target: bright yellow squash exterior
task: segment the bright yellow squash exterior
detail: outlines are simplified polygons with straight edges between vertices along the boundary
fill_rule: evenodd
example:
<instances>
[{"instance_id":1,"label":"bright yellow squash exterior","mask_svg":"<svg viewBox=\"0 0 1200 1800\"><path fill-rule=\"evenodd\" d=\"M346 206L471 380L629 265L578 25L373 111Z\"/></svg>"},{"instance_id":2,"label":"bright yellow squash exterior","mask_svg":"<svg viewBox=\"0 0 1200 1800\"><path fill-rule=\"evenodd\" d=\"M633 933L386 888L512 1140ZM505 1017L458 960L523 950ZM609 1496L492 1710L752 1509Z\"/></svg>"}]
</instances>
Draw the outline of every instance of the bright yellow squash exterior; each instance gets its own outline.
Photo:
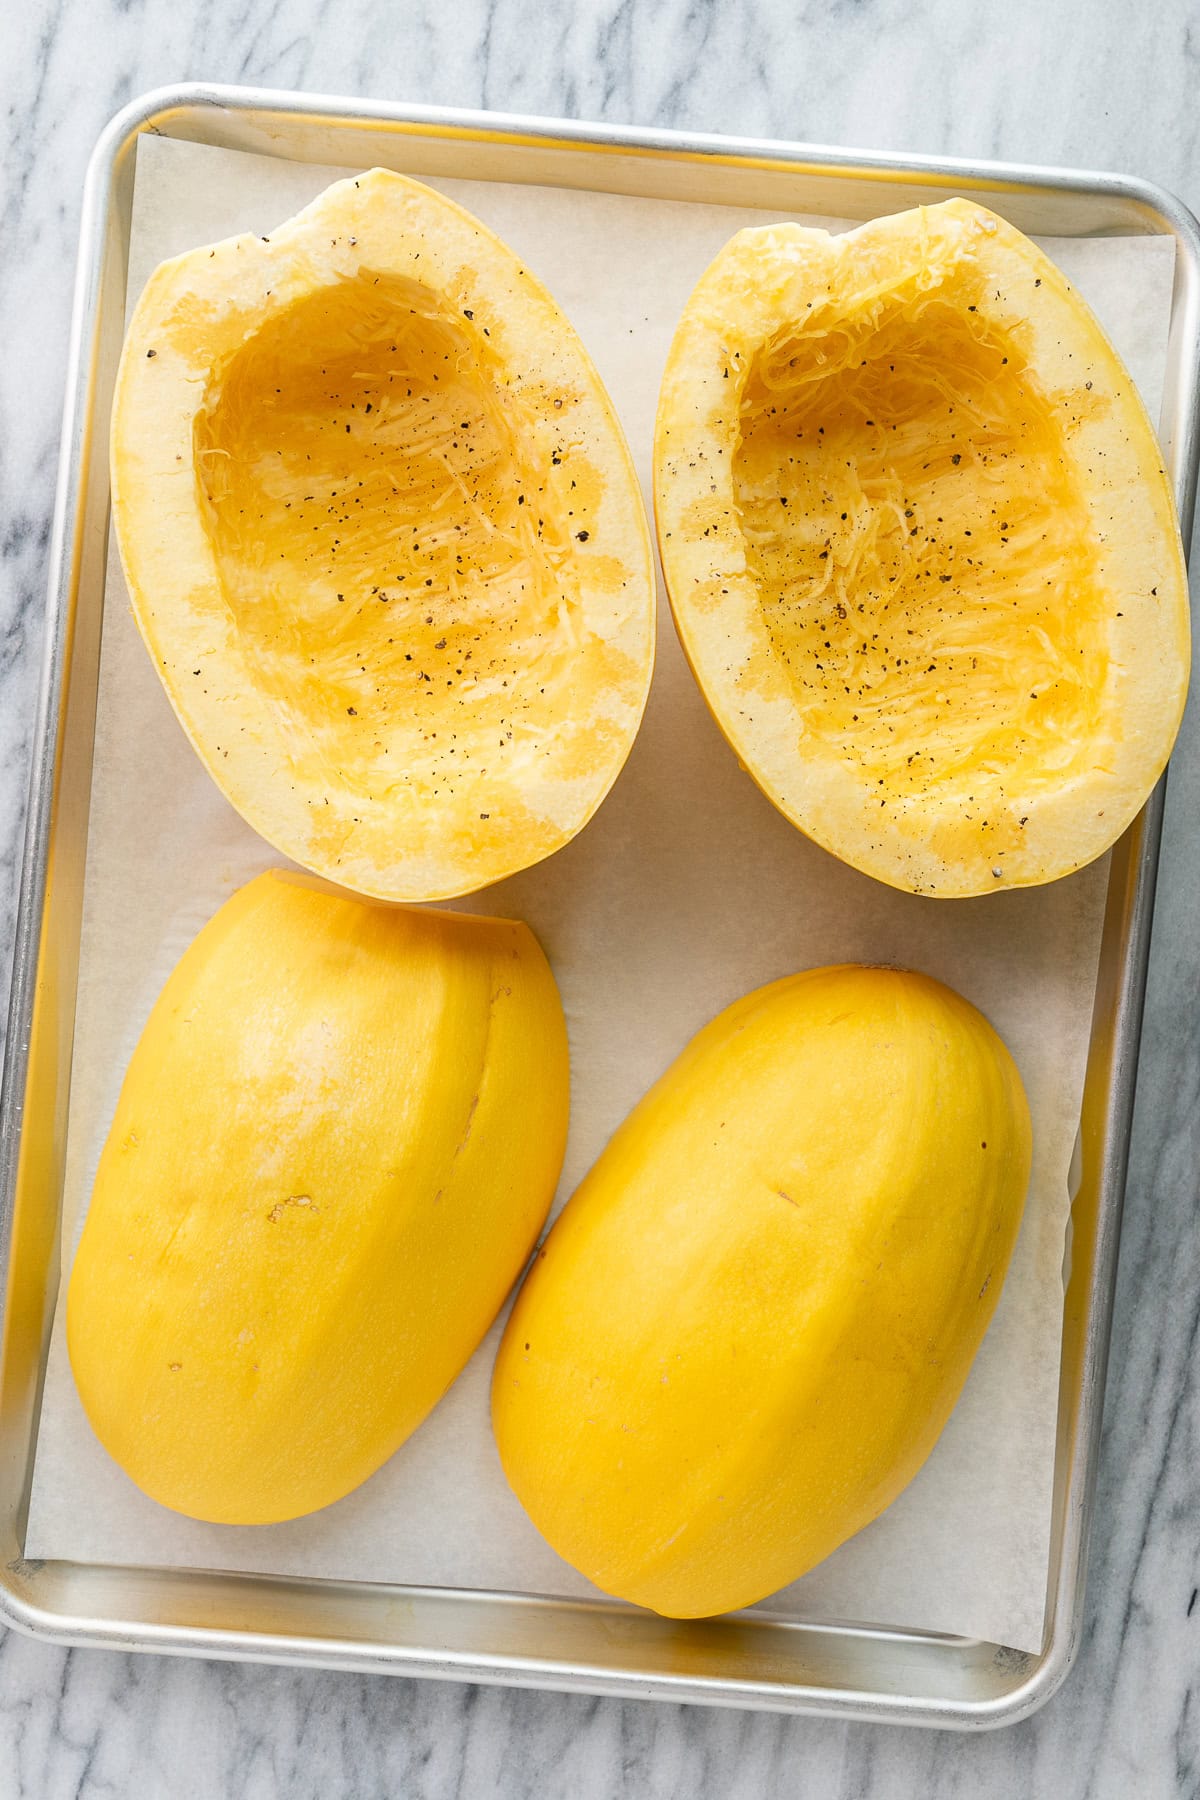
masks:
<instances>
[{"instance_id":1,"label":"bright yellow squash exterior","mask_svg":"<svg viewBox=\"0 0 1200 1800\"><path fill-rule=\"evenodd\" d=\"M160 1503L203 1520L247 1525L293 1518L337 1500L375 1471L420 1424L483 1337L537 1237L552 1198L564 1149L568 1103L566 1034L553 975L531 933L520 922L386 908L334 893L305 878L272 871L240 890L201 931L168 980L133 1055L101 1162L68 1292L67 1339L78 1390L97 1437L135 1483Z\"/></svg>"},{"instance_id":2,"label":"bright yellow squash exterior","mask_svg":"<svg viewBox=\"0 0 1200 1800\"><path fill-rule=\"evenodd\" d=\"M379 169L333 185L303 212L264 237L244 236L195 250L156 269L133 314L117 379L112 428L113 516L136 621L182 725L225 796L269 842L309 869L365 894L411 902L471 892L545 858L583 828L617 777L636 735L651 678L655 609L652 548L638 483L613 406L579 339L551 296L508 247L450 199L398 174Z\"/></svg>"},{"instance_id":3,"label":"bright yellow squash exterior","mask_svg":"<svg viewBox=\"0 0 1200 1800\"><path fill-rule=\"evenodd\" d=\"M1185 570L1170 485L1140 396L1094 318L1054 264L1016 229L972 202L954 200L877 220L841 237L784 223L739 232L702 277L681 318L662 385L656 435L656 510L664 570L680 637L714 716L749 772L789 820L848 863L898 888L948 898L1049 881L1098 857L1131 822L1163 770L1180 721L1188 684L1189 624Z\"/></svg>"},{"instance_id":4,"label":"bright yellow squash exterior","mask_svg":"<svg viewBox=\"0 0 1200 1800\"><path fill-rule=\"evenodd\" d=\"M981 1014L947 988L916 973L852 966L808 971L749 994L704 1028L619 1129L558 1220L522 1288L497 1356L492 1421L509 1483L553 1548L605 1591L674 1617L704 1616L748 1605L792 1581L877 1516L919 1470L950 1414L997 1301L1019 1224L1031 1160L1030 1120L1019 1076L1006 1049Z\"/></svg>"}]
</instances>

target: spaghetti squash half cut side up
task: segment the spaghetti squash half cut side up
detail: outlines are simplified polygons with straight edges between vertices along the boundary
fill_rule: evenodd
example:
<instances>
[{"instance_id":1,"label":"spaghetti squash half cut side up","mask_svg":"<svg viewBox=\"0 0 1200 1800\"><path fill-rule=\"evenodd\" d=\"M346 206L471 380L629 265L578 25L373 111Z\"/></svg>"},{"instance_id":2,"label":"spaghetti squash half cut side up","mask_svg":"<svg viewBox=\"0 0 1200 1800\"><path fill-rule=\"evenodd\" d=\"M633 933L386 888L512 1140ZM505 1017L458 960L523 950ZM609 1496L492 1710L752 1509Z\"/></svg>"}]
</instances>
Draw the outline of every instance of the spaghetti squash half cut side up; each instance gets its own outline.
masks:
<instances>
[{"instance_id":1,"label":"spaghetti squash half cut side up","mask_svg":"<svg viewBox=\"0 0 1200 1800\"><path fill-rule=\"evenodd\" d=\"M334 187L269 239L239 238L164 264L150 280L131 325L118 383L113 432L114 513L136 618L182 724L225 795L266 838L310 869L364 893L411 901L467 892L532 864L565 844L595 811L624 763L641 717L652 666L654 589L648 531L628 451L608 398L569 322L513 253L454 203L408 179L378 170Z\"/></svg>"},{"instance_id":2,"label":"spaghetti squash half cut side up","mask_svg":"<svg viewBox=\"0 0 1200 1800\"><path fill-rule=\"evenodd\" d=\"M842 238L787 225L741 232L700 281L676 335L660 401L655 481L660 539L675 619L701 686L724 732L768 795L800 828L850 863L896 886L942 896L1048 881L1099 856L1133 818L1162 771L1182 713L1188 674L1188 612L1182 554L1169 485L1140 399L1097 324L1054 265L1015 230L973 204L958 201L878 221Z\"/></svg>"}]
</instances>

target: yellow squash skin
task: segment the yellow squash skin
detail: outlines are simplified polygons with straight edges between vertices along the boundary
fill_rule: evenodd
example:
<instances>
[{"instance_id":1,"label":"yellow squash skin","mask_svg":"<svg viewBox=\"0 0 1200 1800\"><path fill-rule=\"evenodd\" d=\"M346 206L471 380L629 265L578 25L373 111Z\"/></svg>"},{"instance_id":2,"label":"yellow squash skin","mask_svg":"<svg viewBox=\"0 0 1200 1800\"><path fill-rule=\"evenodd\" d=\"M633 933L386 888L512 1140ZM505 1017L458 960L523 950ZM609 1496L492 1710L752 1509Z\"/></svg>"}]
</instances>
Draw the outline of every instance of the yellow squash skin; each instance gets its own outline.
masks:
<instances>
[{"instance_id":1,"label":"yellow squash skin","mask_svg":"<svg viewBox=\"0 0 1200 1800\"><path fill-rule=\"evenodd\" d=\"M748 1605L794 1580L885 1509L927 1458L957 1398L996 1303L1019 1225L1032 1154L1027 1105L1016 1066L992 1028L965 1000L929 978L892 969L845 966L801 973L749 994L704 1028L621 1126L554 1226L520 1293L497 1356L492 1421L506 1476L535 1523L558 1552L605 1591L672 1617L704 1616Z\"/></svg>"},{"instance_id":2,"label":"yellow squash skin","mask_svg":"<svg viewBox=\"0 0 1200 1800\"><path fill-rule=\"evenodd\" d=\"M106 1143L69 1288L66 1334L82 1404L100 1441L138 1486L165 1506L209 1522L256 1524L292 1518L334 1502L373 1473L421 1423L482 1339L537 1237L554 1192L565 1142L568 1101L567 1039L554 978L531 932L518 921L386 908L334 893L305 878L273 870L239 890L201 931L168 979L135 1050Z\"/></svg>"},{"instance_id":3,"label":"yellow squash skin","mask_svg":"<svg viewBox=\"0 0 1200 1800\"><path fill-rule=\"evenodd\" d=\"M841 237L784 222L736 234L700 280L677 327L662 385L656 425L655 505L664 572L681 641L713 715L743 764L785 817L847 863L897 888L946 898L1048 882L1100 856L1138 813L1166 764L1188 692L1189 622L1186 576L1171 486L1139 394L1100 327L1058 268L1019 231L981 207L959 199L875 220Z\"/></svg>"},{"instance_id":4,"label":"yellow squash skin","mask_svg":"<svg viewBox=\"0 0 1200 1800\"><path fill-rule=\"evenodd\" d=\"M136 622L184 730L225 796L266 840L307 868L359 893L424 902L477 890L558 851L590 820L621 770L640 724L653 664L655 594L652 545L637 478L613 405L571 323L517 255L460 206L418 182L380 168L335 184L278 229L199 248L159 266L138 299L116 381L111 442L113 518Z\"/></svg>"}]
</instances>

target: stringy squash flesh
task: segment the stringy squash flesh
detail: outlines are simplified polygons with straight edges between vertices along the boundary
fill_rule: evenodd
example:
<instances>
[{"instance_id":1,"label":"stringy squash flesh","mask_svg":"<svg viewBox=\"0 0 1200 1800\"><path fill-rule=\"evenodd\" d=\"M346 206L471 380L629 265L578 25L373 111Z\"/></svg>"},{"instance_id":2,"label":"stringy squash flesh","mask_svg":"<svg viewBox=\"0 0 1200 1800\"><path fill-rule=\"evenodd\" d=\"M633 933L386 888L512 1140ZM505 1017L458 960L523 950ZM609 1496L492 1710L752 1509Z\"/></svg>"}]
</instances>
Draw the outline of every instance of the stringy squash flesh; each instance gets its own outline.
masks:
<instances>
[{"instance_id":1,"label":"stringy squash flesh","mask_svg":"<svg viewBox=\"0 0 1200 1800\"><path fill-rule=\"evenodd\" d=\"M1054 266L1017 232L978 207L958 201L879 221L842 238L786 225L740 233L703 278L679 326L659 406L656 494L664 568L683 643L718 721L766 793L804 830L848 861L893 885L948 896L1048 880L1099 855L1134 816L1163 767L1181 714L1188 669L1186 584L1171 495L1141 402L1094 321Z\"/></svg>"},{"instance_id":2,"label":"stringy squash flesh","mask_svg":"<svg viewBox=\"0 0 1200 1800\"><path fill-rule=\"evenodd\" d=\"M113 438L114 512L136 617L182 723L219 784L260 833L308 867L369 894L419 900L469 891L545 857L582 828L619 772L639 723L653 660L653 580L647 527L627 450L606 394L568 322L511 252L452 202L400 176L380 171L337 185L269 239L240 238L164 265L151 279L131 325L118 385Z\"/></svg>"}]
</instances>

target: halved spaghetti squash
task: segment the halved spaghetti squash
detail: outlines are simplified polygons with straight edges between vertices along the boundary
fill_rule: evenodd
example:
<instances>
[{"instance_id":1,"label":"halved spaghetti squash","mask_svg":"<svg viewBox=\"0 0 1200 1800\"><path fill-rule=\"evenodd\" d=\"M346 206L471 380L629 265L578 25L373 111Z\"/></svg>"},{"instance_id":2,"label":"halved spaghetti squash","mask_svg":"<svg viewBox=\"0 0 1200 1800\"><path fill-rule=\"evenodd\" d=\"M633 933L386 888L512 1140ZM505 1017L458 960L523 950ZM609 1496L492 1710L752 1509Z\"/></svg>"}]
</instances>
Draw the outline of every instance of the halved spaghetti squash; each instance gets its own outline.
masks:
<instances>
[{"instance_id":1,"label":"halved spaghetti squash","mask_svg":"<svg viewBox=\"0 0 1200 1800\"><path fill-rule=\"evenodd\" d=\"M1186 577L1172 497L1152 428L1133 384L1092 315L1055 266L1017 230L975 204L955 200L875 221L842 237L783 223L738 233L703 276L679 324L662 387L656 441L656 511L667 586L684 648L717 721L760 787L799 828L850 864L896 887L946 897L1049 881L1097 857L1137 814L1165 765L1186 699L1189 647Z\"/></svg>"},{"instance_id":2,"label":"halved spaghetti squash","mask_svg":"<svg viewBox=\"0 0 1200 1800\"><path fill-rule=\"evenodd\" d=\"M164 985L131 1058L102 1155L67 1294L67 1343L80 1399L98 1439L134 1482L159 1503L207 1522L254 1525L295 1518L337 1501L373 1473L415 1431L475 1351L527 1257L549 1208L562 1161L568 1120L568 1041L555 979L535 937L521 921L367 903L291 871L267 870L230 897L189 946Z\"/></svg>"},{"instance_id":3,"label":"halved spaghetti squash","mask_svg":"<svg viewBox=\"0 0 1200 1800\"><path fill-rule=\"evenodd\" d=\"M412 180L378 169L334 186L268 238L239 237L163 264L150 279L131 322L117 384L112 440L114 518L137 621L183 727L226 796L266 839L308 868L366 894L427 900L474 890L556 851L588 821L621 769L640 721L652 669L654 588L649 534L633 467L609 398L570 324L516 255L456 204Z\"/></svg>"},{"instance_id":4,"label":"halved spaghetti squash","mask_svg":"<svg viewBox=\"0 0 1200 1800\"><path fill-rule=\"evenodd\" d=\"M902 970L848 965L799 972L742 997L702 1029L623 1122L566 1206L527 1273L496 1358L491 1406L499 1456L515 1493L554 1549L605 1591L672 1617L702 1617L753 1604L804 1573L887 1508L927 1459L956 1402L995 1308L1017 1234L1030 1170L1032 1128L1021 1078L1002 1041L975 1007L933 979Z\"/></svg>"}]
</instances>

